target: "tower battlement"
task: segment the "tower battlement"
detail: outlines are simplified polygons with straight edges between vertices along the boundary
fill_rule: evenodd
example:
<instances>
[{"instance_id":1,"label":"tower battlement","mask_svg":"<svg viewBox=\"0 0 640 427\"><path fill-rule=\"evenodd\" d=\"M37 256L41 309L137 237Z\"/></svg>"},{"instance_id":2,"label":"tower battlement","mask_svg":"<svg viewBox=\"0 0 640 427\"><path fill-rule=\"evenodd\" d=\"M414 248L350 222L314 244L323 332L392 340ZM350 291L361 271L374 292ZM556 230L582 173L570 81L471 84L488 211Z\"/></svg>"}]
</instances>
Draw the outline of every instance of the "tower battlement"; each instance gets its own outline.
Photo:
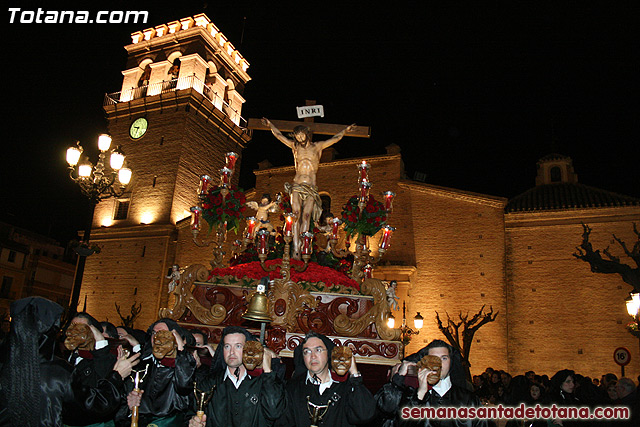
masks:
<instances>
[{"instance_id":1,"label":"tower battlement","mask_svg":"<svg viewBox=\"0 0 640 427\"><path fill-rule=\"evenodd\" d=\"M192 17L188 17L150 28L132 33L132 44L125 48L130 52L140 49L147 49L152 45L159 42L163 42L174 36L181 36L186 37L190 36L195 32L202 32L208 40L216 52L221 52L229 66L233 67L239 72L241 76L247 76L243 79L245 83L251 79L246 73L249 67L249 63L210 19L204 14L198 14Z\"/></svg>"}]
</instances>

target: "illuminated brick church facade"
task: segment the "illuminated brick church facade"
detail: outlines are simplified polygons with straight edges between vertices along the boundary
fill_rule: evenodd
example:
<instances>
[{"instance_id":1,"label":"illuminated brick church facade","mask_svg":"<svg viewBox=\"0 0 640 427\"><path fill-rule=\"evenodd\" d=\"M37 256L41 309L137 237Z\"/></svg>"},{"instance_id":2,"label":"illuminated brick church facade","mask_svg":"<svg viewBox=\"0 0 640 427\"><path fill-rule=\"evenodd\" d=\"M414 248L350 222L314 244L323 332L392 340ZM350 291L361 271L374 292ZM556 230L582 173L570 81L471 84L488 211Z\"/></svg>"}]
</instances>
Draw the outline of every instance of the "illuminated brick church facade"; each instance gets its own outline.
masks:
<instances>
[{"instance_id":1,"label":"illuminated brick church facade","mask_svg":"<svg viewBox=\"0 0 640 427\"><path fill-rule=\"evenodd\" d=\"M334 215L354 192L355 166L365 158L371 165L370 177L377 187L397 193L389 223L397 227L392 246L374 272L374 277L399 281L399 294L411 316L418 311L425 317L424 327L412 341L407 351L414 351L433 339L442 337L435 322L435 312L457 318L458 312L474 314L484 305L499 313L495 321L482 327L476 335L471 352L471 373L479 373L489 366L519 375L530 369L548 374L567 367L589 376L620 371L612 357L615 347L627 347L633 356L626 375L633 377L640 375L638 341L624 329L629 320L624 301L631 289L616 275L596 274L572 255L581 241L583 221L593 228L591 240L595 248L609 247L626 262L623 252L611 244L612 234L634 243L633 222L640 223L640 200L579 184L570 158L554 155L539 160L535 187L511 200L406 180L400 148L390 140L386 155L335 160L327 150L320 165L317 178L319 191L331 200ZM114 143L121 144L134 175L129 193L119 199L99 203L94 216L92 240L102 246L101 254L87 258L80 302L87 296L87 310L98 318L118 322L114 302L126 310L134 301L144 305L136 327L145 328L168 303L167 274L173 263L183 267L195 263L209 265L211 250L193 245L189 223L189 208L195 204L198 176L217 172L227 151L241 152L251 136L241 115L244 85L249 81L248 63L204 14L133 33L121 92L105 97L105 109ZM261 167L256 173L256 188L247 194L252 201L260 194L283 191L283 184L293 178L294 167Z\"/></svg>"}]
</instances>

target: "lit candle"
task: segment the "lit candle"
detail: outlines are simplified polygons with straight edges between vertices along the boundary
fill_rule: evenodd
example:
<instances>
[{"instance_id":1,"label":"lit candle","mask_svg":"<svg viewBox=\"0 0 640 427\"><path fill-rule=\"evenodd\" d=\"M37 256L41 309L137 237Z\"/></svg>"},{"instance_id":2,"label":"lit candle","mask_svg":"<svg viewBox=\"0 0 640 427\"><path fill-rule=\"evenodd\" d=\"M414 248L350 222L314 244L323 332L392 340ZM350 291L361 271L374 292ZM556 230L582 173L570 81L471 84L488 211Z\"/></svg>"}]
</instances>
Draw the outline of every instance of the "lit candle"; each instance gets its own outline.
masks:
<instances>
[{"instance_id":1,"label":"lit candle","mask_svg":"<svg viewBox=\"0 0 640 427\"><path fill-rule=\"evenodd\" d=\"M365 180L363 180L360 184L360 193L359 202L364 203L367 201L369 194L370 189L372 185L369 181Z\"/></svg>"},{"instance_id":2,"label":"lit candle","mask_svg":"<svg viewBox=\"0 0 640 427\"><path fill-rule=\"evenodd\" d=\"M338 240L338 235L339 227L342 222L338 217L334 217L331 221L332 231L332 239L334 240Z\"/></svg>"},{"instance_id":3,"label":"lit candle","mask_svg":"<svg viewBox=\"0 0 640 427\"><path fill-rule=\"evenodd\" d=\"M309 232L305 232L301 234L302 240L302 255L310 255L312 251L311 250L311 243L313 236L313 234Z\"/></svg>"},{"instance_id":4,"label":"lit candle","mask_svg":"<svg viewBox=\"0 0 640 427\"><path fill-rule=\"evenodd\" d=\"M198 206L195 206L190 208L191 213L192 211L191 222L191 229L194 230L198 230L200 226L200 219L202 211L202 208Z\"/></svg>"},{"instance_id":5,"label":"lit candle","mask_svg":"<svg viewBox=\"0 0 640 427\"><path fill-rule=\"evenodd\" d=\"M383 193L383 194L385 201L385 209L389 212L391 212L393 208L393 200L396 194L391 191L387 191Z\"/></svg>"},{"instance_id":6,"label":"lit candle","mask_svg":"<svg viewBox=\"0 0 640 427\"><path fill-rule=\"evenodd\" d=\"M359 182L361 182L365 180L368 181L368 173L370 166L366 161L362 161L358 166L359 172Z\"/></svg>"},{"instance_id":7,"label":"lit candle","mask_svg":"<svg viewBox=\"0 0 640 427\"><path fill-rule=\"evenodd\" d=\"M211 177L207 175L202 175L200 178L199 190L198 191L199 195L204 195L208 192L208 188L211 181Z\"/></svg>"},{"instance_id":8,"label":"lit candle","mask_svg":"<svg viewBox=\"0 0 640 427\"><path fill-rule=\"evenodd\" d=\"M387 225L386 224L383 228L383 234L379 247L381 250L385 250L389 249L391 236L395 229L394 227Z\"/></svg>"},{"instance_id":9,"label":"lit candle","mask_svg":"<svg viewBox=\"0 0 640 427\"><path fill-rule=\"evenodd\" d=\"M238 155L234 152L229 152L225 154L226 160L226 167L232 171L235 169L235 165L238 158Z\"/></svg>"},{"instance_id":10,"label":"lit candle","mask_svg":"<svg viewBox=\"0 0 640 427\"><path fill-rule=\"evenodd\" d=\"M257 222L256 218L254 217L250 217L246 220L247 222L245 238L250 240L254 238L255 229Z\"/></svg>"},{"instance_id":11,"label":"lit candle","mask_svg":"<svg viewBox=\"0 0 640 427\"><path fill-rule=\"evenodd\" d=\"M365 279L372 278L372 274L373 266L370 264L366 264L363 268L364 277Z\"/></svg>"},{"instance_id":12,"label":"lit candle","mask_svg":"<svg viewBox=\"0 0 640 427\"><path fill-rule=\"evenodd\" d=\"M220 173L221 183L223 186L227 186L229 184L232 171L232 170L226 167L224 167L219 171Z\"/></svg>"},{"instance_id":13,"label":"lit candle","mask_svg":"<svg viewBox=\"0 0 640 427\"><path fill-rule=\"evenodd\" d=\"M258 234L258 253L261 254L267 254L268 247L268 243L269 231L265 229L261 229L263 230L258 231L257 236Z\"/></svg>"},{"instance_id":14,"label":"lit candle","mask_svg":"<svg viewBox=\"0 0 640 427\"><path fill-rule=\"evenodd\" d=\"M293 223L295 219L295 215L292 213L286 213L285 216L284 231L283 229L284 236L289 237L292 235L292 229Z\"/></svg>"}]
</instances>

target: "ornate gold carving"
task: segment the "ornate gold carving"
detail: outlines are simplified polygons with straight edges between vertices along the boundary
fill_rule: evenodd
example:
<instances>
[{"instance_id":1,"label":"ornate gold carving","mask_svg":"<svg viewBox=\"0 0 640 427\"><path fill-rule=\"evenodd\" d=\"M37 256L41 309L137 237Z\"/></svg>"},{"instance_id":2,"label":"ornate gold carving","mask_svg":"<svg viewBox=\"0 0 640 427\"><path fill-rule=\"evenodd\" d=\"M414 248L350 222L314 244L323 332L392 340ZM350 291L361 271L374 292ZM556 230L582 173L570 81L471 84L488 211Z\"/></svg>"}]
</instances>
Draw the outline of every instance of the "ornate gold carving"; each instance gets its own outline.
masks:
<instances>
[{"instance_id":1,"label":"ornate gold carving","mask_svg":"<svg viewBox=\"0 0 640 427\"><path fill-rule=\"evenodd\" d=\"M390 308L387 302L385 286L381 280L369 278L364 280L361 286L361 292L366 295L370 295L374 297L374 306L364 315L356 319L352 319L344 314L337 315L334 321L334 328L337 333L343 336L353 337L357 335L374 322L379 336L381 340L396 341L400 339L400 330L387 328L386 321L390 312Z\"/></svg>"},{"instance_id":2,"label":"ornate gold carving","mask_svg":"<svg viewBox=\"0 0 640 427\"><path fill-rule=\"evenodd\" d=\"M169 318L175 320L182 316L187 308L191 311L194 316L203 324L208 325L219 325L225 318L227 314L225 307L220 304L215 304L209 309L205 308L196 300L191 291L195 281L199 282L206 281L209 275L209 270L204 266L200 264L196 264L188 267L182 275L179 283L172 292L175 296L176 300L173 308L161 308L159 311L160 318Z\"/></svg>"},{"instance_id":3,"label":"ornate gold carving","mask_svg":"<svg viewBox=\"0 0 640 427\"><path fill-rule=\"evenodd\" d=\"M288 332L294 332L297 328L297 319L305 307L317 308L317 301L308 291L303 289L301 285L286 279L276 279L268 292L269 306L269 311L273 320L272 325L284 327ZM283 301L287 304L283 314L281 306L276 310L276 302L281 305Z\"/></svg>"}]
</instances>

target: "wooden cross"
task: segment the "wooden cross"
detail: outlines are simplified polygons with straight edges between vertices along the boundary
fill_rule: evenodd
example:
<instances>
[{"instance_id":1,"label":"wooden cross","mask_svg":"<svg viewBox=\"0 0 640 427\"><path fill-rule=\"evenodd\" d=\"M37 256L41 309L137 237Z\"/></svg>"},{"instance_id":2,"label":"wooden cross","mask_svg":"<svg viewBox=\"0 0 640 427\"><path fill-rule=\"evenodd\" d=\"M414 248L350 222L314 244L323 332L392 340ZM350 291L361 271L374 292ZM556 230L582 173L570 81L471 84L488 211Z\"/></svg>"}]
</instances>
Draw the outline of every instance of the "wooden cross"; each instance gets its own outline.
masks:
<instances>
[{"instance_id":1,"label":"wooden cross","mask_svg":"<svg viewBox=\"0 0 640 427\"><path fill-rule=\"evenodd\" d=\"M296 126L303 125L308 127L313 134L334 135L343 130L349 125L343 125L320 123L315 123L313 117L304 118L304 122L279 120L270 120L272 124L282 132L291 132ZM371 134L371 128L367 126L356 125L358 126L353 131L347 132L345 136L356 137L370 138ZM250 118L248 122L248 128L254 130L265 130L270 131L269 127L262 124L262 118ZM306 106L316 105L315 100L306 100Z\"/></svg>"}]
</instances>

